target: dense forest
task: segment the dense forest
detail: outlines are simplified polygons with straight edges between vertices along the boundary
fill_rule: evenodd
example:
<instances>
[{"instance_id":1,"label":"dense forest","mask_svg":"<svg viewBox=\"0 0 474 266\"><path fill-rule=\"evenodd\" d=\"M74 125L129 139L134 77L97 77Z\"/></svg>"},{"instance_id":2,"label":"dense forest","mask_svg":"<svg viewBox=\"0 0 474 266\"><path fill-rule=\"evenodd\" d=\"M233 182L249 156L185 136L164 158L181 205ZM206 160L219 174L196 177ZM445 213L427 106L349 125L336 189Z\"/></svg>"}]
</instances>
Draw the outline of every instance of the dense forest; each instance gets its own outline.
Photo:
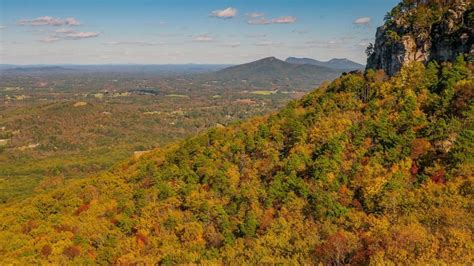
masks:
<instances>
[{"instance_id":1,"label":"dense forest","mask_svg":"<svg viewBox=\"0 0 474 266\"><path fill-rule=\"evenodd\" d=\"M112 263L171 264L309 264L342 265L346 264L375 265L396 264L419 265L469 264L474 262L474 119L473 62L460 54L454 62L406 63L395 76L387 76L382 69L348 73L289 104L277 113L257 117L225 127L219 126L200 134L130 159L95 177L63 183L54 179L46 180L36 195L22 201L3 205L0 212L0 263L108 264Z\"/></svg>"},{"instance_id":2,"label":"dense forest","mask_svg":"<svg viewBox=\"0 0 474 266\"><path fill-rule=\"evenodd\" d=\"M398 75L388 80L382 72L373 72L348 74L292 103L278 113L224 128L215 128L203 134L149 153L116 166L112 171L65 186L51 179L41 193L20 203L4 206L0 216L0 252L3 263L24 262L109 262L214 263L326 263L330 264L400 262L412 264L464 263L473 260L473 192L474 118L472 70L460 56L455 63L421 65L417 62L405 67Z\"/></svg>"},{"instance_id":3,"label":"dense forest","mask_svg":"<svg viewBox=\"0 0 474 266\"><path fill-rule=\"evenodd\" d=\"M227 125L235 121L276 111L284 106L292 99L300 98L319 84L336 78L345 71L355 70L351 61L331 60L337 63L338 68L292 64L273 58L266 58L253 62L231 67L224 65L118 65L17 66L0 65L0 204L23 199L35 193L35 189L42 186L42 180L59 177L63 179L82 178L97 174L137 153L153 149L201 132L215 125Z\"/></svg>"}]
</instances>

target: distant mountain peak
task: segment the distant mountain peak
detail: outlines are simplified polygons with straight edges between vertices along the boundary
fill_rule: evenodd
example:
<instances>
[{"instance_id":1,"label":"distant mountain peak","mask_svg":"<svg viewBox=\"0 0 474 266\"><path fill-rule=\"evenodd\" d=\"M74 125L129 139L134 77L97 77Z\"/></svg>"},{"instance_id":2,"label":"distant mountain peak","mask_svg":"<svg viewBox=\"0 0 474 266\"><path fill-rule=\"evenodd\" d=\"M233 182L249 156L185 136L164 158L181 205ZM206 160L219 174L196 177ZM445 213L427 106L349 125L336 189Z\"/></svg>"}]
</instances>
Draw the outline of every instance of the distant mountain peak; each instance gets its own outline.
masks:
<instances>
[{"instance_id":1,"label":"distant mountain peak","mask_svg":"<svg viewBox=\"0 0 474 266\"><path fill-rule=\"evenodd\" d=\"M290 90L297 89L308 89L313 88L326 80L332 80L341 74L343 70L307 64L293 64L279 59L273 56L247 63L226 68L216 72L211 75L210 79L225 82L234 82L244 80L246 81L246 87L250 84L255 87L262 88L267 88L270 86L277 86L280 88L286 88Z\"/></svg>"},{"instance_id":2,"label":"distant mountain peak","mask_svg":"<svg viewBox=\"0 0 474 266\"><path fill-rule=\"evenodd\" d=\"M267 61L279 61L283 62L283 61L273 56L268 57L264 58L263 58L259 60L258 60L254 62Z\"/></svg>"},{"instance_id":3,"label":"distant mountain peak","mask_svg":"<svg viewBox=\"0 0 474 266\"><path fill-rule=\"evenodd\" d=\"M350 60L346 58L334 58L328 61L321 61L309 58L304 58L288 57L285 61L289 63L296 64L304 64L320 66L329 68L333 69L344 70L359 70L364 69L365 66L356 62Z\"/></svg>"}]
</instances>

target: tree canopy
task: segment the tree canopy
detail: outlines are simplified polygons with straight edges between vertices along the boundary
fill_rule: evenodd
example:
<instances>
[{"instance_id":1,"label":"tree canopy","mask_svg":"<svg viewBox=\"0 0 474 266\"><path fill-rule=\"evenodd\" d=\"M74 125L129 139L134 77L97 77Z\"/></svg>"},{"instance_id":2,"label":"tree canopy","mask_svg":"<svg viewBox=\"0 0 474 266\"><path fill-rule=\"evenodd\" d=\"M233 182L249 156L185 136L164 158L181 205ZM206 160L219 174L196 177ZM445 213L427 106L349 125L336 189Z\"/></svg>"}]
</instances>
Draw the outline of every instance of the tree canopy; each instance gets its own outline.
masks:
<instances>
[{"instance_id":1,"label":"tree canopy","mask_svg":"<svg viewBox=\"0 0 474 266\"><path fill-rule=\"evenodd\" d=\"M473 262L473 217L474 117L472 67L460 57L453 63L423 65L417 62L406 66L395 76L389 79L380 72L355 73L344 75L332 82L289 104L280 112L229 126L214 128L204 133L118 164L106 173L88 179L71 181L50 187L46 186L45 192L20 202L3 206L0 215L0 260L2 264L17 263L134 263L187 264L191 263L262 264L393 264L460 264Z\"/></svg>"}]
</instances>

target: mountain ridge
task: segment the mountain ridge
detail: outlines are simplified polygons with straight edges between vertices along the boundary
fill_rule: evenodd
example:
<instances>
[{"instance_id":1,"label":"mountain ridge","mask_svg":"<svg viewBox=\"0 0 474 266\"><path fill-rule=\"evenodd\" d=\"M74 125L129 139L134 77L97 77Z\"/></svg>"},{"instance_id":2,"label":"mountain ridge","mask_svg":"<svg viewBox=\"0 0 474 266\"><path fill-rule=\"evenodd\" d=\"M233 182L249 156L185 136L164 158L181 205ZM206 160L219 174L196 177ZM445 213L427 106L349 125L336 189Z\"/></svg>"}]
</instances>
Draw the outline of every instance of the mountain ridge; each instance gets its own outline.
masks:
<instances>
[{"instance_id":1,"label":"mountain ridge","mask_svg":"<svg viewBox=\"0 0 474 266\"><path fill-rule=\"evenodd\" d=\"M270 87L268 86L292 89L298 88L311 89L319 85L324 81L333 79L340 75L342 71L324 67L310 65L292 64L273 57L268 57L251 62L222 69L207 76L209 80L228 81L240 81L244 80L246 84L251 84L256 87L265 88Z\"/></svg>"},{"instance_id":2,"label":"mountain ridge","mask_svg":"<svg viewBox=\"0 0 474 266\"><path fill-rule=\"evenodd\" d=\"M308 58L304 58L288 57L285 61L290 63L297 64L304 64L315 65L329 68L343 70L348 71L357 70L361 70L365 68L365 66L361 64L357 63L346 58L334 58L327 61L321 61L314 59Z\"/></svg>"}]
</instances>

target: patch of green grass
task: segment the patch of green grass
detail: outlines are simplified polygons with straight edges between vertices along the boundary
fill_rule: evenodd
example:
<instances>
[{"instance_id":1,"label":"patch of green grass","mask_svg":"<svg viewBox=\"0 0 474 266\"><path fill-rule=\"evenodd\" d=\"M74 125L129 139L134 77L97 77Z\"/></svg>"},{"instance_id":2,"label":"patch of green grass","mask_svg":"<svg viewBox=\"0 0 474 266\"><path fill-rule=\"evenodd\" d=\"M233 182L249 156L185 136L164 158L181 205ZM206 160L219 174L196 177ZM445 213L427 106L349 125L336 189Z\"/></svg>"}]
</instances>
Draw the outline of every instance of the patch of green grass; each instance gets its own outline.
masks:
<instances>
[{"instance_id":1,"label":"patch of green grass","mask_svg":"<svg viewBox=\"0 0 474 266\"><path fill-rule=\"evenodd\" d=\"M169 94L165 96L169 97L182 98L189 98L189 97L188 95L180 94Z\"/></svg>"},{"instance_id":2,"label":"patch of green grass","mask_svg":"<svg viewBox=\"0 0 474 266\"><path fill-rule=\"evenodd\" d=\"M249 93L260 95L271 95L276 93L278 91L268 90L255 90L257 91L253 91Z\"/></svg>"}]
</instances>

